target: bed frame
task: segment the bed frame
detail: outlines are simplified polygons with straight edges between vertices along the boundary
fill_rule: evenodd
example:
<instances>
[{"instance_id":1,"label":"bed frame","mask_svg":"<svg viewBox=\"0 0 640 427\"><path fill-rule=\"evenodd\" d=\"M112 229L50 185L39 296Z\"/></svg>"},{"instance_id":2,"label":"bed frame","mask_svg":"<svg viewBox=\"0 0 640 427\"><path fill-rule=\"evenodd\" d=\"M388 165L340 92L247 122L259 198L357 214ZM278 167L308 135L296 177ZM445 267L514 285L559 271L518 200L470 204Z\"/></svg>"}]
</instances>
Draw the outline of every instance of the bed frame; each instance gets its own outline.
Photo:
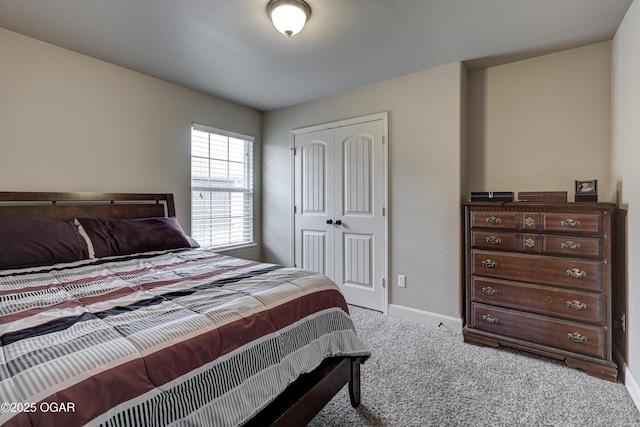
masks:
<instances>
[{"instance_id":1,"label":"bed frame","mask_svg":"<svg viewBox=\"0 0 640 427\"><path fill-rule=\"evenodd\" d=\"M123 219L132 218L175 217L175 210L173 194L119 193L89 193L79 192L71 193L49 192L0 192L0 217L35 217L62 220L70 220L77 217L99 217ZM307 425L324 406L348 383L351 404L354 408L360 405L360 365L363 361L358 357L335 357L326 360L315 370L300 377L270 404L244 425L248 427L267 426L287 427Z\"/></svg>"}]
</instances>

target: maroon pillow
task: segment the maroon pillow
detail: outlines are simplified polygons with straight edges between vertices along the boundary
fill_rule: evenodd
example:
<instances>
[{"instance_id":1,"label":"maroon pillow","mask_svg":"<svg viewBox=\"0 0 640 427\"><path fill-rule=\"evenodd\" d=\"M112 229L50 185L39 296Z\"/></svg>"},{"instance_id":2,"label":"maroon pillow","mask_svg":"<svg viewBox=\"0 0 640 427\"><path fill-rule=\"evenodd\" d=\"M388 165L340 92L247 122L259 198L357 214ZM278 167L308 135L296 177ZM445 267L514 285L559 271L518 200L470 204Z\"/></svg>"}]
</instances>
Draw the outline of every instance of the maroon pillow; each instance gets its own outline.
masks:
<instances>
[{"instance_id":1,"label":"maroon pillow","mask_svg":"<svg viewBox=\"0 0 640 427\"><path fill-rule=\"evenodd\" d=\"M92 243L97 258L118 255L124 255L143 252L187 248L191 247L187 238L175 217L167 218L153 218L137 220L123 219L93 218L77 218L77 220L84 229Z\"/></svg>"},{"instance_id":2,"label":"maroon pillow","mask_svg":"<svg viewBox=\"0 0 640 427\"><path fill-rule=\"evenodd\" d=\"M9 218L0 218L0 269L6 269L31 266L49 265L61 262L69 262L88 258L89 256L87 244L78 232L76 227L72 222L23 217L11 217Z\"/></svg>"}]
</instances>

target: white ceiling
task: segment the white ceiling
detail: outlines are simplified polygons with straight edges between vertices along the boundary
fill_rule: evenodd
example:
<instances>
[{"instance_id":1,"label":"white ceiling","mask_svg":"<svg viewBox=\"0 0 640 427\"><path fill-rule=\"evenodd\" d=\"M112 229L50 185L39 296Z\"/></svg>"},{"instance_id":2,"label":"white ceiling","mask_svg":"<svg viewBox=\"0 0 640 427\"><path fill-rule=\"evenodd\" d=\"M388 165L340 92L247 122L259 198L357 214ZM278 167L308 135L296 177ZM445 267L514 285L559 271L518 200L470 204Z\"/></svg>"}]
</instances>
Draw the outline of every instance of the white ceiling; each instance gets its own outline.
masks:
<instances>
[{"instance_id":1,"label":"white ceiling","mask_svg":"<svg viewBox=\"0 0 640 427\"><path fill-rule=\"evenodd\" d=\"M266 13L267 0L0 0L0 27L115 64L264 111L284 107L373 83L458 61L467 61L467 67L475 68L612 39L632 0L307 0L312 10L311 18L301 33L288 39L275 30Z\"/></svg>"}]
</instances>

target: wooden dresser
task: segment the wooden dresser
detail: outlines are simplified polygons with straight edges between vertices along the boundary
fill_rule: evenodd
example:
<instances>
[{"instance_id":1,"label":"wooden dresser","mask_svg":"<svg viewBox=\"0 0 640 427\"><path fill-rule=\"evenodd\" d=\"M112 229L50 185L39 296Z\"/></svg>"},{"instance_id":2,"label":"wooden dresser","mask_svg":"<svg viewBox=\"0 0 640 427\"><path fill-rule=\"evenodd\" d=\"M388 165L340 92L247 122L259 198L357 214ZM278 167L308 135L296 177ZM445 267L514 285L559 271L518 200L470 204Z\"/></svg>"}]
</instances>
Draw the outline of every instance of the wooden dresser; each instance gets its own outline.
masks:
<instances>
[{"instance_id":1,"label":"wooden dresser","mask_svg":"<svg viewBox=\"0 0 640 427\"><path fill-rule=\"evenodd\" d=\"M465 342L479 345L508 346L563 360L570 366L582 369L593 376L615 381L618 373L616 364L612 361L612 258L612 221L615 203L537 203L515 202L505 204L486 202L463 202L465 227L465 261L464 324L463 333Z\"/></svg>"}]
</instances>

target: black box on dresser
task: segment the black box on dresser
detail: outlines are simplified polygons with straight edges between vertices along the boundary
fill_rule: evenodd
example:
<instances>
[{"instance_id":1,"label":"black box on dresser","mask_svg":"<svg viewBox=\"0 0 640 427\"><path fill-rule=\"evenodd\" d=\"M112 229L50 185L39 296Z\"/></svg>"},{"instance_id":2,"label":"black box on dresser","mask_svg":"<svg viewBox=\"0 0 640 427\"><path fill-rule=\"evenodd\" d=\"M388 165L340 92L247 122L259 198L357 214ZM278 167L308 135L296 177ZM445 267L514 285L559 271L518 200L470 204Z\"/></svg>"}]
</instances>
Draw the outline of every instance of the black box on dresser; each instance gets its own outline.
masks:
<instances>
[{"instance_id":1,"label":"black box on dresser","mask_svg":"<svg viewBox=\"0 0 640 427\"><path fill-rule=\"evenodd\" d=\"M617 379L618 369L612 358L612 220L616 206L612 203L515 203L465 202L463 206L464 214L465 281L463 334L465 342L478 345L498 346L503 345L563 360L569 365L583 370L591 375L613 381Z\"/></svg>"}]
</instances>

